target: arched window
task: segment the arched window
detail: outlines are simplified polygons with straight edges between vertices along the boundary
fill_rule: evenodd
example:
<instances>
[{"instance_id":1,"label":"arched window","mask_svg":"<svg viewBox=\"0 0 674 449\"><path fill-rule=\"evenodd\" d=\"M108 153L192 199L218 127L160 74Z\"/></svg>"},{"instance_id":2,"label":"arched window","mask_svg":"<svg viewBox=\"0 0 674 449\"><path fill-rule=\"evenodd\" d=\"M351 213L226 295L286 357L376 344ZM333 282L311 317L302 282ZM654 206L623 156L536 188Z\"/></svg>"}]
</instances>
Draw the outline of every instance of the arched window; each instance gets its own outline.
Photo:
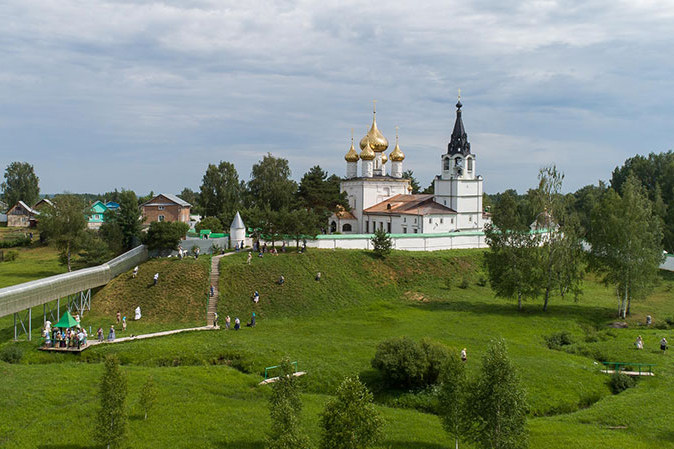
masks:
<instances>
[{"instance_id":1,"label":"arched window","mask_svg":"<svg viewBox=\"0 0 674 449\"><path fill-rule=\"evenodd\" d=\"M330 227L332 233L336 232L337 230L337 225L335 221L332 221Z\"/></svg>"},{"instance_id":2,"label":"arched window","mask_svg":"<svg viewBox=\"0 0 674 449\"><path fill-rule=\"evenodd\" d=\"M467 170L470 172L472 172L473 168L473 160L472 158L468 158L467 161Z\"/></svg>"},{"instance_id":3,"label":"arched window","mask_svg":"<svg viewBox=\"0 0 674 449\"><path fill-rule=\"evenodd\" d=\"M456 157L455 160L455 165L456 167L460 167L461 165L461 159L460 157Z\"/></svg>"},{"instance_id":4,"label":"arched window","mask_svg":"<svg viewBox=\"0 0 674 449\"><path fill-rule=\"evenodd\" d=\"M448 171L450 168L450 162L449 158L445 158L444 161L443 169L446 171Z\"/></svg>"},{"instance_id":5,"label":"arched window","mask_svg":"<svg viewBox=\"0 0 674 449\"><path fill-rule=\"evenodd\" d=\"M390 196L390 188L388 187L384 187L383 191L385 196Z\"/></svg>"},{"instance_id":6,"label":"arched window","mask_svg":"<svg viewBox=\"0 0 674 449\"><path fill-rule=\"evenodd\" d=\"M351 224L345 223L342 228L342 232L350 232L352 231L352 227Z\"/></svg>"}]
</instances>

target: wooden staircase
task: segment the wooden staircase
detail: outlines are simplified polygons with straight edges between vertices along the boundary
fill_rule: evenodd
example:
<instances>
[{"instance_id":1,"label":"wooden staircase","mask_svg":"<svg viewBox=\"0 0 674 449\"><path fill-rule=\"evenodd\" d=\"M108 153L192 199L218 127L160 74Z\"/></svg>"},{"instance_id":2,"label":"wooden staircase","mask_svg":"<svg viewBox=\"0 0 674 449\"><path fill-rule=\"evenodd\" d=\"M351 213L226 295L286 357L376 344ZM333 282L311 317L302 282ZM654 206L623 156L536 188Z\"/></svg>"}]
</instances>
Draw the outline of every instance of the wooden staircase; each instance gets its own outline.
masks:
<instances>
[{"instance_id":1,"label":"wooden staircase","mask_svg":"<svg viewBox=\"0 0 674 449\"><path fill-rule=\"evenodd\" d=\"M207 315L207 326L213 326L214 322L214 317L217 310L217 304L219 293L219 262L223 255L212 256L212 260L210 276L210 284L214 286L214 292L213 296L210 296L209 299Z\"/></svg>"}]
</instances>

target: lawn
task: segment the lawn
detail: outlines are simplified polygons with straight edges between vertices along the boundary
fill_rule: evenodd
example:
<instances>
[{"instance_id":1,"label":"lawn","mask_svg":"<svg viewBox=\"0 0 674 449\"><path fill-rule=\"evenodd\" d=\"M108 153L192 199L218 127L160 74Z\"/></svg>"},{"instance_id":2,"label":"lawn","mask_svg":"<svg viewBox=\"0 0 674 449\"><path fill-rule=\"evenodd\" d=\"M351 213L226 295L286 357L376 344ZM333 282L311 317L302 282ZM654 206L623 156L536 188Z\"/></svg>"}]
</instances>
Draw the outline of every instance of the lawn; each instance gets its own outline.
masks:
<instances>
[{"instance_id":1,"label":"lawn","mask_svg":"<svg viewBox=\"0 0 674 449\"><path fill-rule=\"evenodd\" d=\"M254 310L258 317L257 326L239 331L209 331L91 348L80 355L44 354L34 350L34 343L20 342L26 353L20 366L0 363L0 373L5 379L0 407L0 447L91 447L91 432L83 426L57 440L63 421L49 418L71 400L79 401L73 412L78 421L89 419L96 411L96 382L102 371L101 358L114 352L122 361L130 380L130 447L176 447L188 438L191 447L263 448L268 421L268 388L256 387L266 366L276 365L286 354L308 373L302 380L305 428L315 443L319 439L318 414L344 375L357 373L373 388L387 423L387 438L382 447L438 449L451 446L434 415L411 409L413 393L383 391L369 363L379 341L404 334L416 339L429 336L455 348L468 348L468 374L475 377L488 341L495 336L505 338L532 405L529 419L531 447L553 448L639 447L674 447L668 419L674 394L674 368L671 354L660 355L656 342L664 335L673 336L664 319L674 316L671 276L665 276L651 297L635 303L628 329L611 329L616 310L614 294L591 278L585 284L585 293L579 302L554 297L547 313L541 311L542 301L525 304L524 312L517 312L515 302L495 298L483 279L480 250L421 253L395 252L383 262L363 251L310 251L305 254L290 253L254 259L249 267L243 253L222 258L219 306L221 324L227 314L247 322ZM142 299L148 311L146 327L178 327L199 317L180 310L203 308L205 261L156 260L143 264L136 284L124 273L93 298L91 317L109 316L116 307L130 307ZM636 388L612 396L597 360L656 363L656 377L640 380ZM146 284L158 266L182 272L187 278L171 278L179 285L193 286L169 302ZM161 391L157 412L144 422L134 408L139 389L149 373L154 376ZM558 350L548 349L544 337L560 332L568 332L574 341ZM634 350L633 341L639 333L647 345L643 351ZM649 328L638 325L650 313L657 324ZM175 288L164 274L163 296ZM249 296L258 289L261 303L254 305ZM12 344L1 334L0 350ZM286 278L283 286L276 283L281 274ZM322 273L321 281L314 281L317 271Z\"/></svg>"}]
</instances>

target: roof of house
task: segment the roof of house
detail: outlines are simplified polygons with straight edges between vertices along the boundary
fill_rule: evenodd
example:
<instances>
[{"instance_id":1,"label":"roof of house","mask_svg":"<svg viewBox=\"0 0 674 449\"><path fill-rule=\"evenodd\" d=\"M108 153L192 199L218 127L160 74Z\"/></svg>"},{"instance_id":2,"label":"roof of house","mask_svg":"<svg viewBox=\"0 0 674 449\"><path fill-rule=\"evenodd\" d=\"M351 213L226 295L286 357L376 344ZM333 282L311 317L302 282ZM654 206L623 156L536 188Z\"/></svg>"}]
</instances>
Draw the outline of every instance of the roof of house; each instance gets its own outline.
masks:
<instances>
[{"instance_id":1,"label":"roof of house","mask_svg":"<svg viewBox=\"0 0 674 449\"><path fill-rule=\"evenodd\" d=\"M108 207L102 202L103 201L97 200L90 206L90 210L97 213L102 213L108 210Z\"/></svg>"},{"instance_id":2,"label":"roof of house","mask_svg":"<svg viewBox=\"0 0 674 449\"><path fill-rule=\"evenodd\" d=\"M432 194L413 194L407 195L399 194L366 209L362 212L369 214L384 214L399 215L403 214L412 215L453 215L458 212L434 201Z\"/></svg>"},{"instance_id":3,"label":"roof of house","mask_svg":"<svg viewBox=\"0 0 674 449\"><path fill-rule=\"evenodd\" d=\"M112 201L109 201L105 203L105 205L106 207L111 210L119 209L120 208L120 204L116 202Z\"/></svg>"},{"instance_id":4,"label":"roof of house","mask_svg":"<svg viewBox=\"0 0 674 449\"><path fill-rule=\"evenodd\" d=\"M144 203L140 206L155 206L166 205L166 203L156 201L159 197L163 197L162 196L170 201L183 207L191 207L191 204L183 200L176 195L168 194L163 194L155 195L155 197Z\"/></svg>"},{"instance_id":5,"label":"roof of house","mask_svg":"<svg viewBox=\"0 0 674 449\"><path fill-rule=\"evenodd\" d=\"M18 206L19 206L29 212L29 214L37 214L37 211L36 211L30 207L25 203L22 201L18 201L17 204L16 204L9 209L8 214L14 209Z\"/></svg>"},{"instance_id":6,"label":"roof of house","mask_svg":"<svg viewBox=\"0 0 674 449\"><path fill-rule=\"evenodd\" d=\"M44 199L40 199L33 207L33 210L37 211L38 207L39 207L44 204L47 204L53 207L54 205L52 201L47 198L42 198Z\"/></svg>"},{"instance_id":7,"label":"roof of house","mask_svg":"<svg viewBox=\"0 0 674 449\"><path fill-rule=\"evenodd\" d=\"M344 210L343 206L339 206L335 212L335 216L339 219L356 219L352 212Z\"/></svg>"}]
</instances>

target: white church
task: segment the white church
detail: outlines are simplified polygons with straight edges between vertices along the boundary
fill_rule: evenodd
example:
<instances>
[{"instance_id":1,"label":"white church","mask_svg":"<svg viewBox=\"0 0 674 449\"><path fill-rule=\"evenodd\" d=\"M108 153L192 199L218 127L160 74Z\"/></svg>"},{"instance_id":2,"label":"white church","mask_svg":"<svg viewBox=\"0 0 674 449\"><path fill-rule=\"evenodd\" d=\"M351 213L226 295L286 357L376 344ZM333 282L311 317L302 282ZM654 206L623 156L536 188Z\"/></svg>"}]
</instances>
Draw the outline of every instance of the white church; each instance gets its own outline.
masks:
<instances>
[{"instance_id":1,"label":"white church","mask_svg":"<svg viewBox=\"0 0 674 449\"><path fill-rule=\"evenodd\" d=\"M346 192L351 209L333 214L329 220L331 233L352 234L371 234L377 229L382 229L391 234L439 234L460 231L482 231L488 218L482 208L483 178L476 174L476 159L470 147L462 120L461 102L459 96L454 127L447 150L440 158L440 174L435 177L433 184L434 194L411 194L410 181L402 177L405 156L399 145L397 134L395 148L386 156L389 142L377 128L375 108L370 130L360 141L360 154L355 149L353 143L345 156L346 164L346 178L340 183L341 191Z\"/></svg>"}]
</instances>

